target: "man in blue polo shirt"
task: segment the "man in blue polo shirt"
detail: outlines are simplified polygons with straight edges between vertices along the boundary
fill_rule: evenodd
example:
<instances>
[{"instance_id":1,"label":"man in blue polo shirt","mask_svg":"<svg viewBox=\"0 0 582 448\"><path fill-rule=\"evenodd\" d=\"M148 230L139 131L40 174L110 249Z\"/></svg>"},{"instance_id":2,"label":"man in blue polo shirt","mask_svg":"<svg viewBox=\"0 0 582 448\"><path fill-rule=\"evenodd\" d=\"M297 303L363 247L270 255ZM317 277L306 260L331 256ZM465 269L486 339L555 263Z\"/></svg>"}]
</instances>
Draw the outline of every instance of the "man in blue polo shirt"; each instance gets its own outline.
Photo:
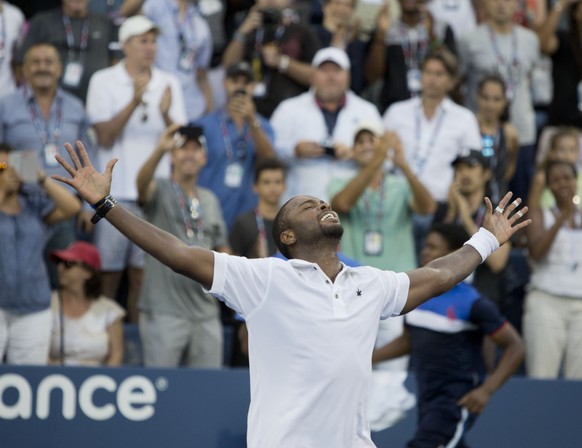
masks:
<instances>
[{"instance_id":1,"label":"man in blue polo shirt","mask_svg":"<svg viewBox=\"0 0 582 448\"><path fill-rule=\"evenodd\" d=\"M463 447L465 434L485 407L491 396L518 368L523 358L524 351L522 341L515 329L501 315L493 303L468 284L460 283L452 289L424 303L407 315L405 321L405 330L402 336L373 352L373 363L411 354L411 364L415 366L418 389L418 428L413 439L407 443L407 448ZM462 227L455 224L440 224L431 228L421 255L421 261L423 266L462 247L469 237ZM503 355L494 370L486 378L486 369L481 353L484 334L493 340L503 351Z\"/></svg>"},{"instance_id":2,"label":"man in blue polo shirt","mask_svg":"<svg viewBox=\"0 0 582 448\"><path fill-rule=\"evenodd\" d=\"M224 85L227 96L227 105L223 108L215 111L201 119L196 124L203 127L208 149L208 160L199 177L199 185L210 189L218 197L228 229L232 228L235 219L239 214L253 209L257 204L257 198L253 191L253 177L255 160L260 157L276 157L273 147L274 133L268 121L257 113L252 96L254 87L253 76L250 65L244 61L230 67L227 71Z\"/></svg>"}]
</instances>

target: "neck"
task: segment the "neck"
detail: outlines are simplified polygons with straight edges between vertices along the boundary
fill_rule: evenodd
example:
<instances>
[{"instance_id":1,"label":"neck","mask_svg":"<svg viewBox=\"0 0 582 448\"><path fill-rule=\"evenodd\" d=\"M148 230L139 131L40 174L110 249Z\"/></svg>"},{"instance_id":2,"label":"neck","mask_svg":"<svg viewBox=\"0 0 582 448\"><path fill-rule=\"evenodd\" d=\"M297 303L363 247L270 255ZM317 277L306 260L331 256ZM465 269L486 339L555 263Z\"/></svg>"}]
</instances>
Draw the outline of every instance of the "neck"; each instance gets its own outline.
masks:
<instances>
[{"instance_id":1,"label":"neck","mask_svg":"<svg viewBox=\"0 0 582 448\"><path fill-rule=\"evenodd\" d=\"M141 74L145 74L149 76L151 76L151 67L147 66L148 67L138 66L130 61L126 60L125 63L125 68L130 77L134 77Z\"/></svg>"},{"instance_id":2,"label":"neck","mask_svg":"<svg viewBox=\"0 0 582 448\"><path fill-rule=\"evenodd\" d=\"M41 88L32 88L33 95L37 103L47 103L47 102L51 103L56 95L57 89L56 85L55 87Z\"/></svg>"},{"instance_id":3,"label":"neck","mask_svg":"<svg viewBox=\"0 0 582 448\"><path fill-rule=\"evenodd\" d=\"M498 119L494 117L486 117L481 114L477 114L478 121L482 131L486 133L494 133L497 129L499 125L499 119Z\"/></svg>"},{"instance_id":4,"label":"neck","mask_svg":"<svg viewBox=\"0 0 582 448\"><path fill-rule=\"evenodd\" d=\"M341 106L343 99L343 94L340 98L334 99L322 99L319 97L317 97L320 105L322 108L330 112L336 112Z\"/></svg>"},{"instance_id":5,"label":"neck","mask_svg":"<svg viewBox=\"0 0 582 448\"><path fill-rule=\"evenodd\" d=\"M560 211L561 213L566 214L570 212L574 209L575 209L575 205L572 200L556 200L556 205Z\"/></svg>"},{"instance_id":6,"label":"neck","mask_svg":"<svg viewBox=\"0 0 582 448\"><path fill-rule=\"evenodd\" d=\"M278 203L275 204L269 203L261 199L260 198L258 205L258 210L260 215L269 220L273 220L279 211L280 207Z\"/></svg>"},{"instance_id":7,"label":"neck","mask_svg":"<svg viewBox=\"0 0 582 448\"><path fill-rule=\"evenodd\" d=\"M502 22L490 20L486 23L492 28L495 33L504 34L508 34L512 32L513 31L513 27L514 25L512 21L504 21Z\"/></svg>"},{"instance_id":8,"label":"neck","mask_svg":"<svg viewBox=\"0 0 582 448\"><path fill-rule=\"evenodd\" d=\"M178 176L173 173L172 178L179 186L188 196L193 197L197 196L197 175L189 176Z\"/></svg>"},{"instance_id":9,"label":"neck","mask_svg":"<svg viewBox=\"0 0 582 448\"><path fill-rule=\"evenodd\" d=\"M403 12L401 16L401 21L407 25L411 27L413 27L417 25L420 21L420 13L418 12Z\"/></svg>"},{"instance_id":10,"label":"neck","mask_svg":"<svg viewBox=\"0 0 582 448\"><path fill-rule=\"evenodd\" d=\"M327 276L333 281L335 281L335 279L341 270L342 266L337 255L337 242L332 246L328 245L324 247L317 244L298 250L293 254L294 258L301 259L312 263L316 263Z\"/></svg>"},{"instance_id":11,"label":"neck","mask_svg":"<svg viewBox=\"0 0 582 448\"><path fill-rule=\"evenodd\" d=\"M60 294L63 301L73 303L84 302L86 299L84 288L81 284L77 285L69 285L61 288Z\"/></svg>"},{"instance_id":12,"label":"neck","mask_svg":"<svg viewBox=\"0 0 582 448\"><path fill-rule=\"evenodd\" d=\"M422 102L423 110L427 118L432 118L436 112L437 109L443 100L443 97L423 97Z\"/></svg>"},{"instance_id":13,"label":"neck","mask_svg":"<svg viewBox=\"0 0 582 448\"><path fill-rule=\"evenodd\" d=\"M480 208L483 203L483 198L485 194L484 190L480 189L472 193L466 194L468 195L463 195L467 201L471 213L475 213Z\"/></svg>"}]
</instances>

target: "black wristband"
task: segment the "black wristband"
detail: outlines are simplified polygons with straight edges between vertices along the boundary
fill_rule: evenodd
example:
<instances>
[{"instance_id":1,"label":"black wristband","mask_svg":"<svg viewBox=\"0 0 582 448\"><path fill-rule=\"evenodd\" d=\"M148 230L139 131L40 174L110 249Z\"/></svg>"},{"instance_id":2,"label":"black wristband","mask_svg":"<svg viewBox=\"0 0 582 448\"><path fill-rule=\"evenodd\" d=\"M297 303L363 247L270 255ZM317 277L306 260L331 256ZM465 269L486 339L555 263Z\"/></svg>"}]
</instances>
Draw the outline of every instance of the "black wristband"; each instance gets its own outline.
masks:
<instances>
[{"instance_id":1,"label":"black wristband","mask_svg":"<svg viewBox=\"0 0 582 448\"><path fill-rule=\"evenodd\" d=\"M95 211L95 213L91 219L91 224L96 224L100 220L105 217L108 212L113 208L117 202L111 195L107 195L102 199L92 206Z\"/></svg>"}]
</instances>

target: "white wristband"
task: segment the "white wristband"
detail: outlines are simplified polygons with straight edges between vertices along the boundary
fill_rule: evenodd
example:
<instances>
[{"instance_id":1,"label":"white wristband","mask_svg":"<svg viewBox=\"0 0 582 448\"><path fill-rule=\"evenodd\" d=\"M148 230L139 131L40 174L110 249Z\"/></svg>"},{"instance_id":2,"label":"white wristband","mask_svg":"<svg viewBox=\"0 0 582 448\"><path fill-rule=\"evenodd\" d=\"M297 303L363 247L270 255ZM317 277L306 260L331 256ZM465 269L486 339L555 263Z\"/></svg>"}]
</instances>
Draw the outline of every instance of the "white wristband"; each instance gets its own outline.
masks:
<instances>
[{"instance_id":1,"label":"white wristband","mask_svg":"<svg viewBox=\"0 0 582 448\"><path fill-rule=\"evenodd\" d=\"M499 248L499 243L496 237L489 231L482 227L463 245L470 245L476 249L479 253L482 259L482 263L496 250Z\"/></svg>"}]
</instances>

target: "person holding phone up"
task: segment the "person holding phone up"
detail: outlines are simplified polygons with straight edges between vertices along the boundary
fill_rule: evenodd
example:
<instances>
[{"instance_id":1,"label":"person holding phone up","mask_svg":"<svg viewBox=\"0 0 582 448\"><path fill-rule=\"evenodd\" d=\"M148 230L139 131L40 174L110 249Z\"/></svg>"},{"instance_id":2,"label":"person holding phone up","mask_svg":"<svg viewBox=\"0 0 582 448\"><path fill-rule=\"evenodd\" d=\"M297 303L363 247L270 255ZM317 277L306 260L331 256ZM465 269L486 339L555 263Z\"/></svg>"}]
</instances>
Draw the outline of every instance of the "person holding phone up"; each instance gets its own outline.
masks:
<instances>
[{"instance_id":1,"label":"person holding phone up","mask_svg":"<svg viewBox=\"0 0 582 448\"><path fill-rule=\"evenodd\" d=\"M231 229L236 217L241 213L254 209L257 204L257 198L253 191L254 175L254 164L258 158L271 158L276 156L273 147L274 134L268 120L258 113L252 96L255 86L254 77L250 64L244 61L236 64L227 69L224 85L227 97L227 105L204 117L194 124L203 127L208 150L206 166L202 170L199 177L199 184L213 191L218 197L227 226Z\"/></svg>"}]
</instances>

